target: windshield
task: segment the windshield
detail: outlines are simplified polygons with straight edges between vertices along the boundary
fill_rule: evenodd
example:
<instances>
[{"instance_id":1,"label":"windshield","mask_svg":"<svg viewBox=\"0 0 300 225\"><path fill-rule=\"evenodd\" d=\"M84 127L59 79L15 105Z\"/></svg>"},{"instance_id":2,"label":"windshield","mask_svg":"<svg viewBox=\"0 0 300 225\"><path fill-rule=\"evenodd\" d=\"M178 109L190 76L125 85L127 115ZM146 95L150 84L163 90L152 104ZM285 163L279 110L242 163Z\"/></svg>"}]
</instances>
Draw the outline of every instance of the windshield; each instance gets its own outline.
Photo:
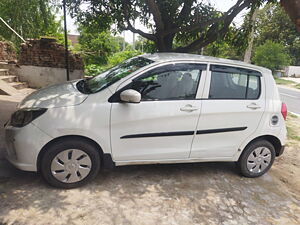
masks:
<instances>
[{"instance_id":1,"label":"windshield","mask_svg":"<svg viewBox=\"0 0 300 225\"><path fill-rule=\"evenodd\" d=\"M82 82L78 82L77 86L80 91L84 90L84 92L89 93L95 93L100 91L111 85L121 79L131 74L141 68L152 63L153 63L153 61L149 59L141 57L137 57L128 60L102 73L98 75L93 78L85 80ZM83 88L79 88L82 87L83 85Z\"/></svg>"}]
</instances>

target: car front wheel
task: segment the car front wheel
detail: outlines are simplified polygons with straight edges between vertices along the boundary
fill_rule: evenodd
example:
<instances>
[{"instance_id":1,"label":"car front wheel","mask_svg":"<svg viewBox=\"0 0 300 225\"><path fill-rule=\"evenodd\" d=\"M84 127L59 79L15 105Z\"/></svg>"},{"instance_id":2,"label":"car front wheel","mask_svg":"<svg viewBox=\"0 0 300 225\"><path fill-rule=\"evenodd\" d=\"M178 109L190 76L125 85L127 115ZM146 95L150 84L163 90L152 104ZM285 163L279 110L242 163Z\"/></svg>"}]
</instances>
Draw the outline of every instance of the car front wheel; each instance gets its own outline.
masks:
<instances>
[{"instance_id":1,"label":"car front wheel","mask_svg":"<svg viewBox=\"0 0 300 225\"><path fill-rule=\"evenodd\" d=\"M94 144L81 140L66 139L52 145L48 148L42 158L41 165L41 172L46 181L51 185L55 187L64 188L75 188L83 185L91 180L98 174L100 167L100 155L98 150Z\"/></svg>"}]
</instances>

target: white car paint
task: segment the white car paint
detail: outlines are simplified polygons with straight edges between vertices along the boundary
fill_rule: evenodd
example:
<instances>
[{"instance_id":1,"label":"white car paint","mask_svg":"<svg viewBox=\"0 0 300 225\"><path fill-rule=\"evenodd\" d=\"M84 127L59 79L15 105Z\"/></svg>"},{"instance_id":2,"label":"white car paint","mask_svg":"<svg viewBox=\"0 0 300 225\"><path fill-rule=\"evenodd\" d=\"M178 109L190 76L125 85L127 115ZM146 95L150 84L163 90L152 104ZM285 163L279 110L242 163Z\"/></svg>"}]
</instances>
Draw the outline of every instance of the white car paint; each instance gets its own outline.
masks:
<instances>
[{"instance_id":1,"label":"white car paint","mask_svg":"<svg viewBox=\"0 0 300 225\"><path fill-rule=\"evenodd\" d=\"M60 84L53 85L46 88L41 89L29 95L19 104L19 108L56 108L61 107L72 106L77 105L83 102L88 96L78 91L75 85L78 80L77 81L73 81Z\"/></svg>"},{"instance_id":2,"label":"white car paint","mask_svg":"<svg viewBox=\"0 0 300 225\"><path fill-rule=\"evenodd\" d=\"M210 57L186 54L161 53L142 56L155 61L153 63L140 69L103 90L94 94L83 94L76 89L76 81L53 86L38 91L29 96L22 101L19 108L47 108L46 112L22 128L12 127L9 123L6 128L7 158L18 168L29 171L37 171L38 155L45 145L56 138L74 135L86 137L94 141L101 146L103 153L111 155L115 165L124 165L150 163L174 163L210 161L237 161L244 148L251 140L264 135L270 135L280 139L281 145L285 145L286 131L284 120L281 114L281 103L275 83L271 73L268 69L263 68L241 62ZM107 100L117 91L129 84L132 80L150 70L166 65L171 65L177 63L198 63L207 65L207 69L202 72L195 100L153 101L143 101L139 103L111 103ZM209 69L210 64L240 67L257 71L261 73L262 91L258 100L208 100L211 73ZM148 133L177 132L192 131L191 135L130 138L121 138L127 135L143 134ZM225 128L230 127L247 127L247 129L234 132L197 134L197 131ZM278 125L274 126L269 122L273 115L278 115L279 119ZM261 108L253 109L246 107L253 103L257 104ZM183 110L190 107L194 110Z\"/></svg>"},{"instance_id":3,"label":"white car paint","mask_svg":"<svg viewBox=\"0 0 300 225\"><path fill-rule=\"evenodd\" d=\"M195 136L190 157L193 158L223 158L221 159L227 158L230 160L236 153L242 140L253 135L256 131L265 110L265 88L263 88L260 95L259 99L252 100L242 99L220 99L222 100L214 99L203 101L202 109L197 128L197 130L204 130L225 128L230 127L235 128L246 127L248 128L235 133L229 132L223 132L210 134L198 135ZM211 71L208 71L207 76L207 82L206 86L210 87ZM202 98L207 99L208 97L208 90L203 94ZM261 80L261 85L265 86L263 77ZM252 105L259 107L255 109L251 108ZM223 63L218 65L224 65ZM234 138L231 136L234 135Z\"/></svg>"}]
</instances>

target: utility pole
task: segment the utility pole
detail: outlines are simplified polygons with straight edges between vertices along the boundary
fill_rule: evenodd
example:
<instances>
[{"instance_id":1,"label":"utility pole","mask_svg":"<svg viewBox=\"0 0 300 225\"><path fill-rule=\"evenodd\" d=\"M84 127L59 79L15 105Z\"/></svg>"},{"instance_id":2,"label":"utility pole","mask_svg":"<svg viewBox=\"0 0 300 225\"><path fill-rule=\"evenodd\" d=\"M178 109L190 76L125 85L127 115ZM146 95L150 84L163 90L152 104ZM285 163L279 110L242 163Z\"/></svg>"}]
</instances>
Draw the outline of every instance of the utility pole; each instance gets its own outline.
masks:
<instances>
[{"instance_id":1,"label":"utility pole","mask_svg":"<svg viewBox=\"0 0 300 225\"><path fill-rule=\"evenodd\" d=\"M66 69L67 81L71 80L70 79L69 74L69 56L68 45L67 28L66 10L66 4L65 0L63 0L63 5L64 21L64 29L65 45L65 61Z\"/></svg>"}]
</instances>

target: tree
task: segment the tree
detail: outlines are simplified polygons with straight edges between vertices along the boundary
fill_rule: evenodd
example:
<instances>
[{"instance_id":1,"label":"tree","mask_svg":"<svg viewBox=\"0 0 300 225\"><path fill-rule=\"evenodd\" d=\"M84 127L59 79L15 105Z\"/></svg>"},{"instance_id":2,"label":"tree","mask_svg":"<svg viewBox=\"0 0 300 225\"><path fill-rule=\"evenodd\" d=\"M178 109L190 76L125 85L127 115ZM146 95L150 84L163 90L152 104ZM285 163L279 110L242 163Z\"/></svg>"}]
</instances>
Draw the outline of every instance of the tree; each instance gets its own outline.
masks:
<instances>
[{"instance_id":1,"label":"tree","mask_svg":"<svg viewBox=\"0 0 300 225\"><path fill-rule=\"evenodd\" d=\"M296 30L297 29L299 33L300 31L300 7L299 0L281 0L280 2L283 7L289 16L290 18L296 26Z\"/></svg>"},{"instance_id":2,"label":"tree","mask_svg":"<svg viewBox=\"0 0 300 225\"><path fill-rule=\"evenodd\" d=\"M135 41L135 46L136 50L140 51L141 52L148 53L152 53L156 51L156 47L154 43L154 42L148 40L140 36L138 36L138 38L136 42Z\"/></svg>"},{"instance_id":3,"label":"tree","mask_svg":"<svg viewBox=\"0 0 300 225\"><path fill-rule=\"evenodd\" d=\"M205 56L206 55L217 57L239 60L243 59L242 58L242 53L239 49L239 44L241 43L235 43L237 42L237 38L239 38L240 32L235 26L231 26L228 31L224 37L219 39L205 47L203 52Z\"/></svg>"},{"instance_id":4,"label":"tree","mask_svg":"<svg viewBox=\"0 0 300 225\"><path fill-rule=\"evenodd\" d=\"M235 50L231 44L225 40L218 40L213 43L209 44L208 46L204 48L203 54L205 55L217 57L224 58L239 60L241 60L240 59L239 55L238 57Z\"/></svg>"},{"instance_id":5,"label":"tree","mask_svg":"<svg viewBox=\"0 0 300 225\"><path fill-rule=\"evenodd\" d=\"M50 4L50 0L0 0L0 16L16 31L24 38L37 38L43 35L53 35L57 33L62 31L61 27L60 22L55 20L55 14L57 9L54 5ZM1 35L4 39L14 42L15 44L19 44L22 41L10 30L0 21L0 25Z\"/></svg>"},{"instance_id":6,"label":"tree","mask_svg":"<svg viewBox=\"0 0 300 225\"><path fill-rule=\"evenodd\" d=\"M103 64L107 63L108 58L111 54L121 50L120 49L119 38L116 38L111 35L109 31L98 32L94 32L94 31L82 26L79 29L80 33L79 42L80 46L80 50L82 53L85 63L86 64Z\"/></svg>"},{"instance_id":7,"label":"tree","mask_svg":"<svg viewBox=\"0 0 300 225\"><path fill-rule=\"evenodd\" d=\"M244 54L244 62L249 63L251 63L251 59L253 47L254 40L255 24L256 19L257 15L259 9L257 7L256 9L252 9L250 12L251 17L250 17L248 22L250 26L250 31L247 39L248 39L247 43L247 47Z\"/></svg>"},{"instance_id":8,"label":"tree","mask_svg":"<svg viewBox=\"0 0 300 225\"><path fill-rule=\"evenodd\" d=\"M296 65L300 65L300 37L298 33L294 24L280 6L279 4L267 4L263 9L259 10L256 22L255 44L256 46L261 45L267 40L271 40L275 42L278 42L285 46L288 52L292 58L292 63Z\"/></svg>"},{"instance_id":9,"label":"tree","mask_svg":"<svg viewBox=\"0 0 300 225\"><path fill-rule=\"evenodd\" d=\"M125 41L124 37L118 36L114 36L113 38L117 43L118 41L119 49L124 51L129 45L129 43ZM99 32L101 32L100 30Z\"/></svg>"},{"instance_id":10,"label":"tree","mask_svg":"<svg viewBox=\"0 0 300 225\"><path fill-rule=\"evenodd\" d=\"M236 4L230 8L227 12L220 12L216 10L209 4L196 0L168 0L164 1L152 0L126 0L122 1L116 0L67 0L71 13L78 21L87 25L98 26L104 29L109 29L112 24L116 24L119 31L128 30L138 34L147 39L154 42L158 50L162 52L172 51L181 52L193 52L204 47L222 37L226 34L233 19L244 9L251 7L255 7L266 0L236 0ZM138 19L145 26L153 32L147 33L134 27L132 22ZM184 42L189 42L185 45L174 48L174 39ZM81 5L85 3L89 5L89 7L82 9Z\"/></svg>"},{"instance_id":11,"label":"tree","mask_svg":"<svg viewBox=\"0 0 300 225\"><path fill-rule=\"evenodd\" d=\"M289 65L290 61L290 57L287 53L284 46L280 43L276 43L270 40L267 40L264 44L257 47L255 53L255 55L253 59L255 63L257 65L266 67L270 69L274 72L276 70L281 69L285 66Z\"/></svg>"}]
</instances>

